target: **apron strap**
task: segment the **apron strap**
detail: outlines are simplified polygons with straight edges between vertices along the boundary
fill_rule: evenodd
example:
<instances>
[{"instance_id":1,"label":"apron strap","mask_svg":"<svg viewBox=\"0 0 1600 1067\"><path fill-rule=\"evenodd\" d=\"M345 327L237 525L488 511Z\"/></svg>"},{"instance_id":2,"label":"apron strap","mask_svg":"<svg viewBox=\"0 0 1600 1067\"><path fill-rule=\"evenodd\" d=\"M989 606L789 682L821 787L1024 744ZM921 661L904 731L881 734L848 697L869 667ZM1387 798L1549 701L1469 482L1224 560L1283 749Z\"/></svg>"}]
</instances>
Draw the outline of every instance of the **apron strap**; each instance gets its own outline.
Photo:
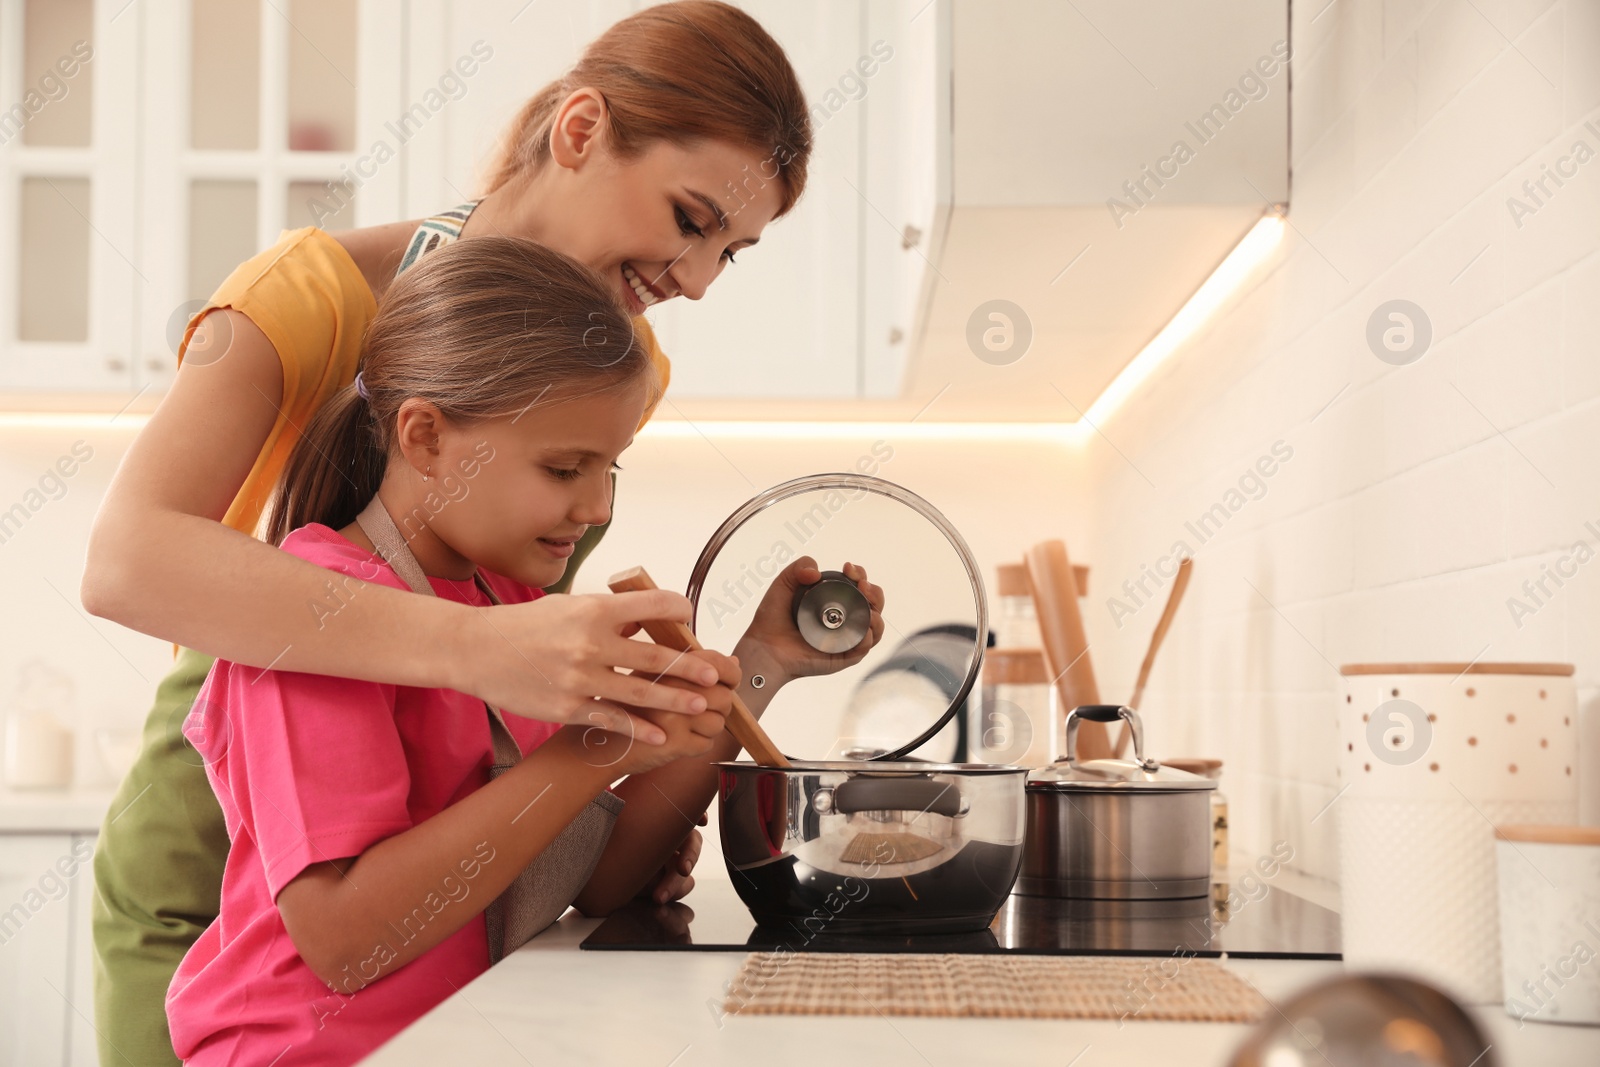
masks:
<instances>
[{"instance_id":1,"label":"apron strap","mask_svg":"<svg viewBox=\"0 0 1600 1067\"><path fill-rule=\"evenodd\" d=\"M373 543L379 556L417 593L428 596L437 596L406 540L376 494L355 520ZM515 765L522 757L521 749L506 724L501 711L486 703L494 752L493 774ZM492 604L501 604L502 600L488 585L480 572L475 572L474 578L478 588L484 592Z\"/></svg>"},{"instance_id":2,"label":"apron strap","mask_svg":"<svg viewBox=\"0 0 1600 1067\"><path fill-rule=\"evenodd\" d=\"M496 963L558 919L592 877L625 801L605 790L592 800L483 912L490 964ZM375 497L357 517L357 523L373 543L381 557L419 594L436 595L427 577L382 503ZM521 760L521 750L499 710L486 703L494 749L494 764L487 775L491 781ZM474 576L478 586L494 604L502 603L478 571Z\"/></svg>"}]
</instances>

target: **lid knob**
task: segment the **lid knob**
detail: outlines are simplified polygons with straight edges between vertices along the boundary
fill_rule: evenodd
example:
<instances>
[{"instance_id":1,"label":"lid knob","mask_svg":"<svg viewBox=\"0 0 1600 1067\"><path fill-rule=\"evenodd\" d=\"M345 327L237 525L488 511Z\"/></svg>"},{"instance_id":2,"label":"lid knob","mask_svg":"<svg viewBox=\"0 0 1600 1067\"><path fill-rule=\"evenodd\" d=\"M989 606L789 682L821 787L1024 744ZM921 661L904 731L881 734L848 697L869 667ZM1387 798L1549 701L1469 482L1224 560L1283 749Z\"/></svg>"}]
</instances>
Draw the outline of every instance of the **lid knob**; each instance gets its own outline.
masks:
<instances>
[{"instance_id":1,"label":"lid knob","mask_svg":"<svg viewBox=\"0 0 1600 1067\"><path fill-rule=\"evenodd\" d=\"M819 581L796 591L793 612L797 628L808 644L820 652L835 654L847 652L861 643L870 630L871 606L854 582L841 571L822 571Z\"/></svg>"}]
</instances>

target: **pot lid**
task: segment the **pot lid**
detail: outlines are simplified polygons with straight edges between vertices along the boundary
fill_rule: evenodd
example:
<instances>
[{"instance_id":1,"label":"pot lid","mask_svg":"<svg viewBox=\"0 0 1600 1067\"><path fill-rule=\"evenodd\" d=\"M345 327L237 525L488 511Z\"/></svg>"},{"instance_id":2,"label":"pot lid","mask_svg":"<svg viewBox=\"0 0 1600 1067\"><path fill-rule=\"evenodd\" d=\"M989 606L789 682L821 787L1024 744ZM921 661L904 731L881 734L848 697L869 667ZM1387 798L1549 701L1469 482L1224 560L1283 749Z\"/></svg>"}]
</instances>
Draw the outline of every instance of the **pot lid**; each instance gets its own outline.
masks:
<instances>
[{"instance_id":1,"label":"pot lid","mask_svg":"<svg viewBox=\"0 0 1600 1067\"><path fill-rule=\"evenodd\" d=\"M759 653L747 646L742 661L749 685L759 690L773 671L774 648L789 660L804 659L808 672L783 684L762 715L762 724L782 752L885 761L913 755L946 763L955 752L960 712L978 679L990 634L983 580L971 550L947 519L922 497L885 479L858 473L824 473L788 481L750 498L720 525L697 559L686 592L693 606L692 628L703 646L730 655L753 625L763 633ZM857 586L842 573L847 563L863 568L867 582L883 589L882 634L872 638L872 610ZM821 581L796 583L795 570L808 557ZM818 737L834 739L827 752L819 752Z\"/></svg>"},{"instance_id":2,"label":"pot lid","mask_svg":"<svg viewBox=\"0 0 1600 1067\"><path fill-rule=\"evenodd\" d=\"M1055 762L1030 773L1027 786L1028 791L1086 792L1110 789L1164 792L1216 789L1218 784L1214 780L1160 763L1144 755L1142 723L1133 708L1114 705L1087 705L1070 710L1065 721L1065 754ZM1076 760L1076 738L1080 720L1108 723L1126 721L1134 746L1134 759L1111 758L1082 761Z\"/></svg>"},{"instance_id":3,"label":"pot lid","mask_svg":"<svg viewBox=\"0 0 1600 1067\"><path fill-rule=\"evenodd\" d=\"M1154 768L1150 769L1136 761L1123 759L1100 759L1073 763L1063 758L1030 773L1027 786L1030 791L1089 791L1110 789L1165 791L1209 790L1217 788L1217 783L1210 779L1152 761Z\"/></svg>"}]
</instances>

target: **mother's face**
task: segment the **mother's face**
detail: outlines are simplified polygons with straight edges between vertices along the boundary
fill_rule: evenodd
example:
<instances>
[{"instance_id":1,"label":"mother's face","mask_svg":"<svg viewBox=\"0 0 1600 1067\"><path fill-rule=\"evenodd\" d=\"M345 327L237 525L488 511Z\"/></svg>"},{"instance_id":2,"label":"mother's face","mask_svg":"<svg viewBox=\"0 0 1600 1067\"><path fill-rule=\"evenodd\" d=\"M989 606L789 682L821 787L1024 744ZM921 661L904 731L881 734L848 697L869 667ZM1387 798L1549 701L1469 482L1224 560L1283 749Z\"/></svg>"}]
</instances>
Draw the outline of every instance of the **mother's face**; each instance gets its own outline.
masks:
<instances>
[{"instance_id":1,"label":"mother's face","mask_svg":"<svg viewBox=\"0 0 1600 1067\"><path fill-rule=\"evenodd\" d=\"M633 158L620 159L597 137L567 141L572 128L558 119L550 161L529 192L540 214L539 239L611 278L633 313L680 294L697 301L742 250L752 247L781 207L784 189L773 154L716 140L686 145L657 141Z\"/></svg>"}]
</instances>

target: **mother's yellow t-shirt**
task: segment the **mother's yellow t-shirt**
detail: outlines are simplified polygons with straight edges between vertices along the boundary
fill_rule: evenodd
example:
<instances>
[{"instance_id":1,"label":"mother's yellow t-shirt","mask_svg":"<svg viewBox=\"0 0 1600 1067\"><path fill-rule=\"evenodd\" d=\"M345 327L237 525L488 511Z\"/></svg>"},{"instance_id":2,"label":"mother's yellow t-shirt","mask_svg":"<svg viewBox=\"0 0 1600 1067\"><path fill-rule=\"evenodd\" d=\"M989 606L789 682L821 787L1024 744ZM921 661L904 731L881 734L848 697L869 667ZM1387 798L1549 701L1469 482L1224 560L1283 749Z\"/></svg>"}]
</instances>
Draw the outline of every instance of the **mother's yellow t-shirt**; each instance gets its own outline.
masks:
<instances>
[{"instance_id":1,"label":"mother's yellow t-shirt","mask_svg":"<svg viewBox=\"0 0 1600 1067\"><path fill-rule=\"evenodd\" d=\"M351 383L358 368L362 339L378 308L372 292L358 266L339 242L319 227L283 231L275 244L238 266L218 288L206 305L190 319L177 355L181 363L199 319L212 308L231 308L245 315L264 333L277 352L282 366L283 390L279 413L251 470L223 519L225 525L254 536L280 475L299 436L299 430L333 394ZM663 393L670 376L670 365L645 318L634 319L638 336L655 363Z\"/></svg>"}]
</instances>

